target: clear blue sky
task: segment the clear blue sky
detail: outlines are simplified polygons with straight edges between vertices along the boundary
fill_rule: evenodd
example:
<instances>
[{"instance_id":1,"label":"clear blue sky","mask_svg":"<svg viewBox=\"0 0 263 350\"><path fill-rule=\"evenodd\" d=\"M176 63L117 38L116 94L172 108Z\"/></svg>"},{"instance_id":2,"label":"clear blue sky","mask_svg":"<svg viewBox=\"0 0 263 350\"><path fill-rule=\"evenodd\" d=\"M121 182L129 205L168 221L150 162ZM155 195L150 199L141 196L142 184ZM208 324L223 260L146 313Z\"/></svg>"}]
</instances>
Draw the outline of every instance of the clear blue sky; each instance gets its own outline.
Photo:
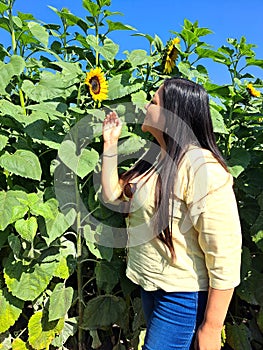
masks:
<instances>
[{"instance_id":1,"label":"clear blue sky","mask_svg":"<svg viewBox=\"0 0 263 350\"><path fill-rule=\"evenodd\" d=\"M243 36L247 37L247 42L255 44L259 47L255 49L257 58L263 59L263 0L191 0L187 1L169 0L112 0L110 11L121 11L125 16L112 18L133 26L140 32L152 35L158 34L164 42L172 36L169 30L180 31L185 18L192 21L198 20L200 26L210 28L214 33L205 37L205 41L217 48L226 43L226 39L230 37L239 39ZM15 15L17 10L22 12L31 13L38 19L46 23L59 23L59 19L47 5L50 5L59 9L66 7L74 14L83 18L87 15L87 11L82 8L82 0L16 0L15 7ZM119 31L112 37L120 46L120 51L139 49L148 49L148 42L144 39L131 36L132 32L128 31ZM213 81L220 84L227 83L228 77L225 73L221 65L205 62ZM252 73L263 79L263 69L255 68ZM6 43L2 29L0 29L0 42Z\"/></svg>"}]
</instances>

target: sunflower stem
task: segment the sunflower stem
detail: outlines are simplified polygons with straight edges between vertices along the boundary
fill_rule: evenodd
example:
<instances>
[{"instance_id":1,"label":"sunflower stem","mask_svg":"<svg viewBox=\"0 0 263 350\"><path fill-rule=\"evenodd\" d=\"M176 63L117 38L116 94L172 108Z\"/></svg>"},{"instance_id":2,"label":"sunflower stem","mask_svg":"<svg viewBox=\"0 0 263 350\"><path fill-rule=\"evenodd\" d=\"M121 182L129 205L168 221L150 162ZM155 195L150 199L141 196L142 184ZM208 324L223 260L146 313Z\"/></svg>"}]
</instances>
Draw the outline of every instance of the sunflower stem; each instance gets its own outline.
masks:
<instances>
[{"instance_id":1,"label":"sunflower stem","mask_svg":"<svg viewBox=\"0 0 263 350\"><path fill-rule=\"evenodd\" d=\"M77 280L78 302L78 350L82 350L83 346L83 331L82 327L83 315L83 287L82 270L82 266L81 262L82 258L82 241L81 222L80 211L78 211L77 214L77 243L76 241L77 249ZM78 196L79 186L78 179L76 179L75 182L75 187L77 202L77 208L79 208L79 203Z\"/></svg>"},{"instance_id":2,"label":"sunflower stem","mask_svg":"<svg viewBox=\"0 0 263 350\"><path fill-rule=\"evenodd\" d=\"M99 27L98 29L99 25L99 16L100 15L96 16L95 21L95 32L97 47L99 44ZM96 50L96 67L100 66L99 65L99 53L97 49Z\"/></svg>"},{"instance_id":3,"label":"sunflower stem","mask_svg":"<svg viewBox=\"0 0 263 350\"><path fill-rule=\"evenodd\" d=\"M21 88L19 90L20 103L22 108L23 114L26 116L27 115L25 106L25 102L23 92Z\"/></svg>"},{"instance_id":4,"label":"sunflower stem","mask_svg":"<svg viewBox=\"0 0 263 350\"><path fill-rule=\"evenodd\" d=\"M12 13L13 7L15 0L10 0L8 3L9 6L8 11L9 27L11 35L12 45L12 49L14 54L16 54L17 45L15 35L14 24L13 19L13 15Z\"/></svg>"},{"instance_id":5,"label":"sunflower stem","mask_svg":"<svg viewBox=\"0 0 263 350\"><path fill-rule=\"evenodd\" d=\"M81 92L82 84L81 82L78 89L77 100L77 107L81 106L80 105L81 97Z\"/></svg>"}]
</instances>

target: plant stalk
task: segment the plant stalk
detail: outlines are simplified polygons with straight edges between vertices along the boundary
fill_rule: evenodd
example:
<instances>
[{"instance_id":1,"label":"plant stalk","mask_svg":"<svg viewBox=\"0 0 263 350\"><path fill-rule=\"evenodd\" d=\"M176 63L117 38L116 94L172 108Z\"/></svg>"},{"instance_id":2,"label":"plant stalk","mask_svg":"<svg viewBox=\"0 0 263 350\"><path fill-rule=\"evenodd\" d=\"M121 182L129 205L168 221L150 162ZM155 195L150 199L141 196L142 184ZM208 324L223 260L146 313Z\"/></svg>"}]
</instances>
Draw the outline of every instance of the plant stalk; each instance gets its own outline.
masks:
<instances>
[{"instance_id":1,"label":"plant stalk","mask_svg":"<svg viewBox=\"0 0 263 350\"><path fill-rule=\"evenodd\" d=\"M82 350L83 340L83 331L82 327L83 315L83 294L82 289L83 291L82 269L82 264L81 260L82 254L82 242L81 219L81 213L79 209L79 185L77 177L76 176L75 183L76 203L77 211L78 209L77 216L77 240L76 244L77 258L77 266L76 270L77 276L77 280L78 302L78 350Z\"/></svg>"},{"instance_id":2,"label":"plant stalk","mask_svg":"<svg viewBox=\"0 0 263 350\"><path fill-rule=\"evenodd\" d=\"M78 213L77 216L78 225L77 242L77 279L78 299L78 318L79 320L78 325L79 323L78 332L78 350L82 350L83 336L83 331L81 327L83 318L83 304L82 281L82 266L81 262L82 246L81 231L79 227L80 221L80 213Z\"/></svg>"},{"instance_id":3,"label":"plant stalk","mask_svg":"<svg viewBox=\"0 0 263 350\"><path fill-rule=\"evenodd\" d=\"M16 41L14 27L14 25L12 15L12 11L14 3L14 0L10 0L8 3L9 6L8 11L9 26L11 35L12 49L14 54L16 54L16 46L17 48Z\"/></svg>"},{"instance_id":4,"label":"plant stalk","mask_svg":"<svg viewBox=\"0 0 263 350\"><path fill-rule=\"evenodd\" d=\"M20 102L23 112L23 114L26 116L27 115L25 106L25 102L23 92L20 87L19 92Z\"/></svg>"}]
</instances>

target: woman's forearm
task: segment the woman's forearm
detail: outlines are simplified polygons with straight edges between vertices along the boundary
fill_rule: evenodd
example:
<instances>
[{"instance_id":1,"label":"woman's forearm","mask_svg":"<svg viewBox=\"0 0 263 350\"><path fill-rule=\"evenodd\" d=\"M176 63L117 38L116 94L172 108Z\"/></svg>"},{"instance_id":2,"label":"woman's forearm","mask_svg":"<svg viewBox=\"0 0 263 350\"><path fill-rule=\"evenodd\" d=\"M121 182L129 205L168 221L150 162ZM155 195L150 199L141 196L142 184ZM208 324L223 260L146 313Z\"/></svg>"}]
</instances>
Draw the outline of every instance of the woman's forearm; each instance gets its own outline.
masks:
<instances>
[{"instance_id":1,"label":"woman's forearm","mask_svg":"<svg viewBox=\"0 0 263 350\"><path fill-rule=\"evenodd\" d=\"M233 293L234 289L222 290L215 289L210 287L209 289L208 298L205 315L204 318L204 323L212 327L213 328L222 328L224 324L224 322L227 312Z\"/></svg>"},{"instance_id":2,"label":"woman's forearm","mask_svg":"<svg viewBox=\"0 0 263 350\"><path fill-rule=\"evenodd\" d=\"M122 192L122 189L120 185L119 180L117 165L117 141L112 142L104 142L103 156L102 165L102 179L101 177L102 185L102 194L104 202L113 202L119 198Z\"/></svg>"},{"instance_id":3,"label":"woman's forearm","mask_svg":"<svg viewBox=\"0 0 263 350\"><path fill-rule=\"evenodd\" d=\"M224 290L220 290L209 288L208 299L204 319L196 334L195 346L194 349L197 350L221 350L221 333L224 323L227 312L233 293L233 289Z\"/></svg>"}]
</instances>

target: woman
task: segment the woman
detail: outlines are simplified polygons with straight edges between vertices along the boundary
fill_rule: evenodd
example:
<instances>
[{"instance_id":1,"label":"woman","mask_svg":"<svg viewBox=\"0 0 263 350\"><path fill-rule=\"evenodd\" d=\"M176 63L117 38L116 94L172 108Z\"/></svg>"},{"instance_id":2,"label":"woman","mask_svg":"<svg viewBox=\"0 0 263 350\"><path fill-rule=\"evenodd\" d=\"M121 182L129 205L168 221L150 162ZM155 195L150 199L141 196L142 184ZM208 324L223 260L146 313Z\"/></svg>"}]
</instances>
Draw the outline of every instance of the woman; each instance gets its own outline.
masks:
<instances>
[{"instance_id":1,"label":"woman","mask_svg":"<svg viewBox=\"0 0 263 350\"><path fill-rule=\"evenodd\" d=\"M104 201L118 204L122 201L130 201L130 212L127 219L129 238L127 276L135 283L141 286L142 300L147 326L144 350L174 350L178 349L217 350L221 348L221 332L234 289L240 281L241 234L237 208L232 186L232 178L216 145L210 116L208 95L200 85L182 78L172 78L164 81L146 108L146 115L142 127L142 131L151 133L159 147L158 153L155 142L144 157L137 162L134 167L119 177L117 169L117 144L121 129L121 123L114 111L107 115L103 124L104 149L102 171L102 188Z\"/></svg>"}]
</instances>

